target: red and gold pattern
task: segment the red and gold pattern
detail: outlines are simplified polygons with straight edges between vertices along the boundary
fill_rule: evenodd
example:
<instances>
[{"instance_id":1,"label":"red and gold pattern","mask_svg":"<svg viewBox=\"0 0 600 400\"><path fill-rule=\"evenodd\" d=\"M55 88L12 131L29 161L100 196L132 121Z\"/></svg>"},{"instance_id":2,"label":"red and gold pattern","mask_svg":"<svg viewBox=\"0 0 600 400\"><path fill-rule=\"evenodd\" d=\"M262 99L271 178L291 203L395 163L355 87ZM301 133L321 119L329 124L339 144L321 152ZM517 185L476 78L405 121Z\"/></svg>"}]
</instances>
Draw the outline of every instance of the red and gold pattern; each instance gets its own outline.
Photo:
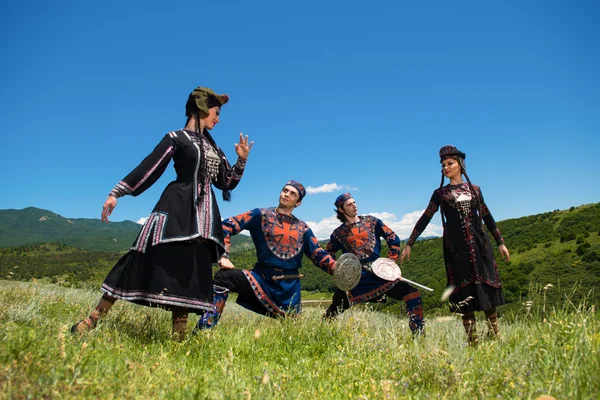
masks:
<instances>
[{"instance_id":1,"label":"red and gold pattern","mask_svg":"<svg viewBox=\"0 0 600 400\"><path fill-rule=\"evenodd\" d=\"M376 217L366 215L361 217L358 222L349 225L343 224L334 230L327 245L327 251L331 254L335 254L339 249L355 254L362 263L372 262L380 256L381 246L380 238L383 237L388 245L388 252L387 257L397 261L400 250L400 241L397 235L386 225Z\"/></svg>"},{"instance_id":2,"label":"red and gold pattern","mask_svg":"<svg viewBox=\"0 0 600 400\"><path fill-rule=\"evenodd\" d=\"M345 246L347 251L353 253L361 260L369 258L372 254L376 244L375 231L375 225L377 220L371 217L366 216L361 218L361 222L359 224L347 225L342 225L333 232L337 240Z\"/></svg>"},{"instance_id":3,"label":"red and gold pattern","mask_svg":"<svg viewBox=\"0 0 600 400\"><path fill-rule=\"evenodd\" d=\"M285 260L294 258L303 251L303 237L305 233L309 228L307 224L292 216L280 214L273 210L266 210L262 219L262 229L266 243L270 251L277 257Z\"/></svg>"}]
</instances>

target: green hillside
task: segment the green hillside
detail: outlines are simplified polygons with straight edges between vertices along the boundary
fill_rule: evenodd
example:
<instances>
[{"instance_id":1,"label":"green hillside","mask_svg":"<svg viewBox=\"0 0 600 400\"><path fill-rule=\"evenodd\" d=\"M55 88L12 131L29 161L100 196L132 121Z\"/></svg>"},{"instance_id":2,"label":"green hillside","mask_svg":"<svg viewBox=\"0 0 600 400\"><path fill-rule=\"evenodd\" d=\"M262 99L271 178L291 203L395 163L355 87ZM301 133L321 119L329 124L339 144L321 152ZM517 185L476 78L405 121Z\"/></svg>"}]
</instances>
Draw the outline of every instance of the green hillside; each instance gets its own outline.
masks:
<instances>
[{"instance_id":1,"label":"green hillside","mask_svg":"<svg viewBox=\"0 0 600 400\"><path fill-rule=\"evenodd\" d=\"M531 293L532 307L519 313L518 318L500 318L501 340L487 338L485 324L479 324L480 345L466 347L466 339L460 319L427 313L427 335L413 339L405 317L356 308L333 321L323 321L321 308L306 308L301 318L274 319L261 317L229 300L217 327L177 343L171 336L172 313L119 301L93 332L80 338L70 336L69 326L86 315L98 301L98 290L72 289L56 285L0 280L0 399L247 399L251 400L312 399L320 400L363 399L378 400L401 399L532 399L596 400L600 391L600 314L586 302L571 304L568 298L550 309L536 299L537 293ZM188 332L195 326L199 316L190 314Z\"/></svg>"},{"instance_id":2,"label":"green hillside","mask_svg":"<svg viewBox=\"0 0 600 400\"><path fill-rule=\"evenodd\" d=\"M511 263L505 264L496 252L496 258L498 263L506 300L514 306L521 306L521 300L529 291L530 285L545 286L550 283L554 289L548 292L549 300L554 301L562 300L566 296L577 301L586 295L593 301L597 301L599 296L592 290L600 287L600 203L583 206L498 222L498 226L504 236L511 255ZM418 241L413 248L411 261L406 263L401 267L403 276L409 279L435 289L433 293L421 290L426 309L432 309L446 306L439 298L447 285L443 259L442 238ZM334 291L332 280L328 275L312 265L305 256L302 271L305 276L302 280L303 289L310 292ZM249 268L255 263L255 255L253 250L246 250L232 255L232 260L238 268ZM399 305L390 299L383 308L397 309ZM385 247L382 254L387 254Z\"/></svg>"},{"instance_id":3,"label":"green hillside","mask_svg":"<svg viewBox=\"0 0 600 400\"><path fill-rule=\"evenodd\" d=\"M128 251L141 229L141 225L131 221L102 223L100 219L82 219L66 218L51 211L32 207L19 210L9 209L0 211L0 248L51 242L89 250L108 251ZM247 236L239 235L232 239L232 247L234 251L241 250L253 247L251 239Z\"/></svg>"},{"instance_id":4,"label":"green hillside","mask_svg":"<svg viewBox=\"0 0 600 400\"><path fill-rule=\"evenodd\" d=\"M504 237L511 254L511 261L508 265L502 261L496 251L496 256L507 302L512 303L514 307L520 306L531 285L543 287L549 284L553 285L552 290L547 291L550 301L564 300L566 296L577 301L587 294L593 302L598 302L598 296L593 289L600 288L600 203L530 216L502 221L497 224ZM439 307L443 305L439 297L445 286L446 280L444 268L441 237L416 243L412 250L411 261L402 266L403 276L436 289L435 294L423 293L424 301L428 308Z\"/></svg>"},{"instance_id":5,"label":"green hillside","mask_svg":"<svg viewBox=\"0 0 600 400\"><path fill-rule=\"evenodd\" d=\"M0 248L0 279L23 280L29 281L34 280L42 282L55 283L68 286L85 287L98 287L117 260L121 257L122 253L85 250L55 243L46 243L34 245L26 245L9 248Z\"/></svg>"},{"instance_id":6,"label":"green hillside","mask_svg":"<svg viewBox=\"0 0 600 400\"><path fill-rule=\"evenodd\" d=\"M547 292L549 302L562 301L567 296L575 302L585 296L595 303L599 301L594 289L600 287L600 203L498 222L498 226L504 236L512 258L510 264L506 264L497 257L506 300L511 304L503 309L520 308L531 286L543 287L550 284L554 287ZM33 279L69 285L98 287L110 269L122 254L122 251L96 251L53 243L0 248L0 279L27 280ZM434 293L422 291L425 309L444 308L446 304L439 299L446 285L441 238L418 241L412 249L412 260L402 266L402 274L407 278L435 289ZM304 256L302 272L305 276L302 281L303 289L310 292L332 292L334 288L331 277L311 264ZM232 262L239 268L251 268L256 260L251 240L248 236L238 235L233 238ZM400 305L390 299L382 308L396 312ZM58 220L62 217L50 213L51 218Z\"/></svg>"},{"instance_id":7,"label":"green hillside","mask_svg":"<svg viewBox=\"0 0 600 400\"><path fill-rule=\"evenodd\" d=\"M136 238L141 226L133 221L113 222L105 224L98 219L69 219L47 210L30 207L22 210L0 210L0 247L7 247L37 243L52 242L93 250L112 251L122 251L128 249Z\"/></svg>"}]
</instances>

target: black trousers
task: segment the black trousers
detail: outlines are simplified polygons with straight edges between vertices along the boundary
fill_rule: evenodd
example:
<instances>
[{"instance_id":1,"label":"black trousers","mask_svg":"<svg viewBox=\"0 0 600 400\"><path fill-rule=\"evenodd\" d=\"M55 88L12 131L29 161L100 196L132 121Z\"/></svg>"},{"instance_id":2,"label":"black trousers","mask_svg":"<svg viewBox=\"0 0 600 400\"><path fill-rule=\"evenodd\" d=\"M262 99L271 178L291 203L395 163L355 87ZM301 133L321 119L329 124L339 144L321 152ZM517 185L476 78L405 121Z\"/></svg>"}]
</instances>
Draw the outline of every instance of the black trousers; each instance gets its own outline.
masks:
<instances>
[{"instance_id":1,"label":"black trousers","mask_svg":"<svg viewBox=\"0 0 600 400\"><path fill-rule=\"evenodd\" d=\"M339 289L336 289L332 299L332 303L328 308L326 312L328 316L334 316L350 308L349 298L346 292ZM384 295L396 300L404 300L405 297L410 294L419 291L409 284L403 281L401 281L388 291ZM377 298L372 301L377 302Z\"/></svg>"},{"instance_id":2,"label":"black trousers","mask_svg":"<svg viewBox=\"0 0 600 400\"><path fill-rule=\"evenodd\" d=\"M238 297L236 303L250 310L263 315L271 316L271 315L258 299L252 287L242 270L238 269L221 269L215 274L214 279L215 285L221 286L226 288L233 292L238 293Z\"/></svg>"}]
</instances>

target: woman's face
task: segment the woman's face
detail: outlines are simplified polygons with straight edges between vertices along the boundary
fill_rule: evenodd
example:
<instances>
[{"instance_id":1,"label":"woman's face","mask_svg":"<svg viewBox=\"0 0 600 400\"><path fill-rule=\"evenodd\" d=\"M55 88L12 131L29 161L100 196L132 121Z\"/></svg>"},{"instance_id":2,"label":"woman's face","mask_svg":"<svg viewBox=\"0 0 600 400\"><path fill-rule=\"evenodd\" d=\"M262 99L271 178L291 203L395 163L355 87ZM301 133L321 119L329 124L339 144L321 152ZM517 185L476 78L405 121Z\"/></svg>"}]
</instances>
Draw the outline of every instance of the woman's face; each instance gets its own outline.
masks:
<instances>
[{"instance_id":1,"label":"woman's face","mask_svg":"<svg viewBox=\"0 0 600 400\"><path fill-rule=\"evenodd\" d=\"M453 158L449 157L441 162L442 167L442 171L445 177L449 179L453 179L460 178L461 174L461 167L459 161Z\"/></svg>"},{"instance_id":2,"label":"woman's face","mask_svg":"<svg viewBox=\"0 0 600 400\"><path fill-rule=\"evenodd\" d=\"M201 119L201 121L207 130L212 130L219 122L220 107L216 106L209 109L209 113L207 117Z\"/></svg>"}]
</instances>

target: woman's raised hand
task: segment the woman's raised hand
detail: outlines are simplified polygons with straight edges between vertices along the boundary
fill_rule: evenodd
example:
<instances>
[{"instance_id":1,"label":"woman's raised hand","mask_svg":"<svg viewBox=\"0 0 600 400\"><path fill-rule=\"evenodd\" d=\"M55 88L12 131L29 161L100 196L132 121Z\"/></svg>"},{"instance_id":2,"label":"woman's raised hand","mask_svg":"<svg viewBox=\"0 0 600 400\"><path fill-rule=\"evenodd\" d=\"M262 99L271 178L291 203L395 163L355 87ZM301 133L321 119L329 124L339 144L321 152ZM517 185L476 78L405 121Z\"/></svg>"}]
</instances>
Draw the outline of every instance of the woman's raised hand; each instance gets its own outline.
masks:
<instances>
[{"instance_id":1,"label":"woman's raised hand","mask_svg":"<svg viewBox=\"0 0 600 400\"><path fill-rule=\"evenodd\" d=\"M238 157L244 160L247 160L250 150L254 143L255 142L249 142L248 136L247 134L244 138L243 133L240 133L240 139L238 143L235 143L235 150Z\"/></svg>"}]
</instances>

